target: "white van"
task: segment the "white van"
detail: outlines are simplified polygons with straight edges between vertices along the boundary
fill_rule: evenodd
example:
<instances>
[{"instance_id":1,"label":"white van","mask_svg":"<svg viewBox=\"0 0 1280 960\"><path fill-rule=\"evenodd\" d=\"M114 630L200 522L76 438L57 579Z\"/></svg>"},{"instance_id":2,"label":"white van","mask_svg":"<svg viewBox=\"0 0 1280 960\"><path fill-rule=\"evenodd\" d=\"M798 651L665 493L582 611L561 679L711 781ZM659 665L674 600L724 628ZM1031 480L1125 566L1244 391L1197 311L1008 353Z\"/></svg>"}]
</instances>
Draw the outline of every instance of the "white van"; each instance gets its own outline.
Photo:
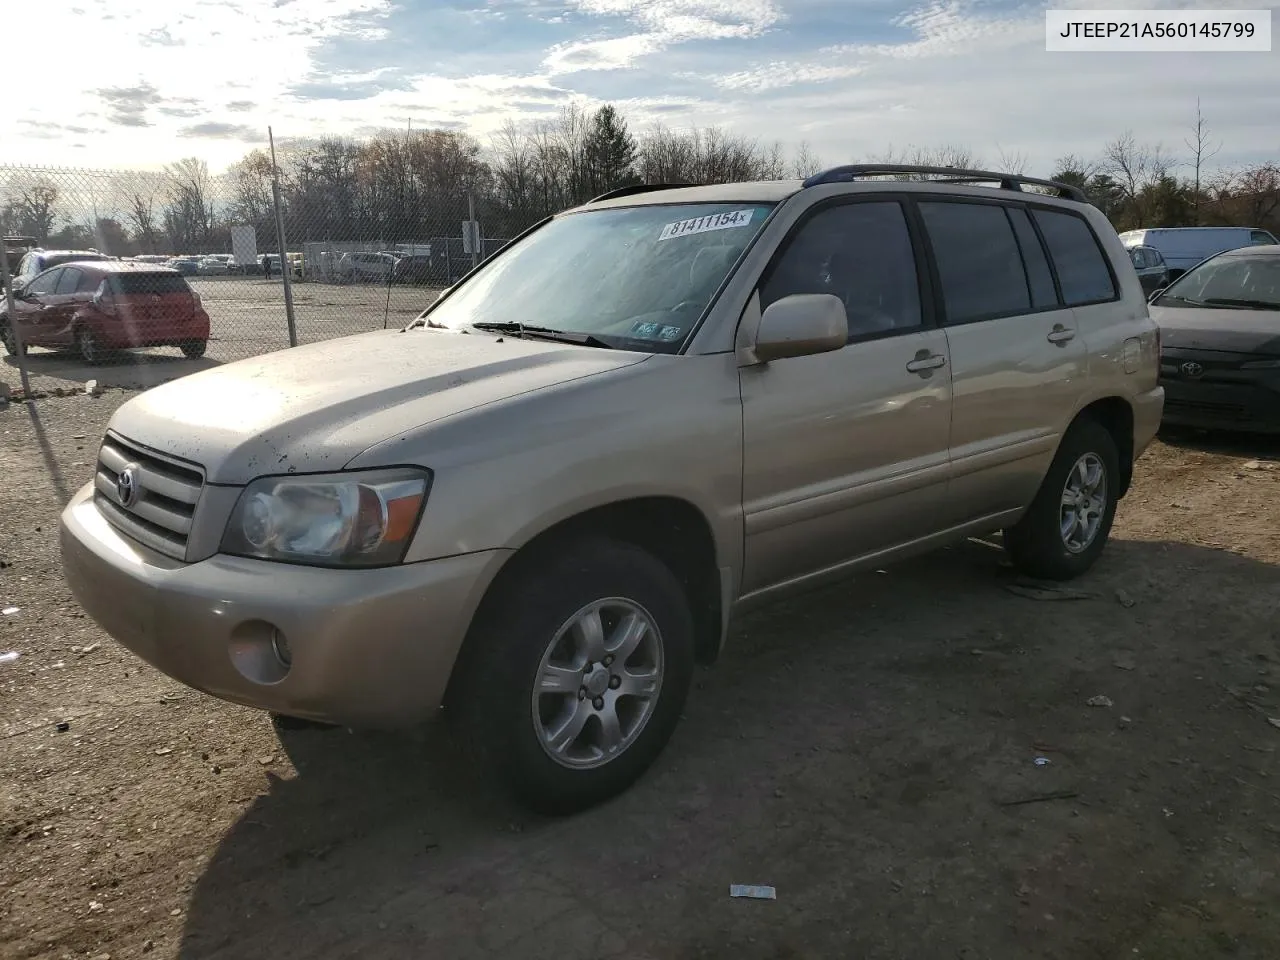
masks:
<instances>
[{"instance_id":1,"label":"white van","mask_svg":"<svg viewBox=\"0 0 1280 960\"><path fill-rule=\"evenodd\" d=\"M1277 240L1270 232L1258 228L1240 227L1181 227L1131 230L1118 234L1125 247L1150 246L1158 250L1168 265L1170 282L1204 259L1225 251L1247 246L1276 244Z\"/></svg>"}]
</instances>

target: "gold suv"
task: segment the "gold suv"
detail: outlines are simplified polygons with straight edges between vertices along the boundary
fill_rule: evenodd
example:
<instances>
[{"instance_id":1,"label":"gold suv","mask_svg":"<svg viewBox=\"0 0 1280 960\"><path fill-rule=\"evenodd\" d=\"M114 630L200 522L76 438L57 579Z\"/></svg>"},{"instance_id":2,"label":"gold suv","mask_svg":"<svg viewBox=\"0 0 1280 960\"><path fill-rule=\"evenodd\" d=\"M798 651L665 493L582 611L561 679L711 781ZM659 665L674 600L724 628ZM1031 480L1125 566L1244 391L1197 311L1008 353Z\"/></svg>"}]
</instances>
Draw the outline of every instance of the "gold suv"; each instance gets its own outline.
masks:
<instances>
[{"instance_id":1,"label":"gold suv","mask_svg":"<svg viewBox=\"0 0 1280 960\"><path fill-rule=\"evenodd\" d=\"M1068 185L979 170L847 166L798 181L620 189L537 225L468 275L407 326L299 347L197 373L134 397L112 417L93 478L64 510L61 532L66 575L79 601L110 635L165 673L213 695L292 718L370 727L415 724L444 711L526 803L543 811L575 811L624 789L655 760L677 725L695 663L716 659L736 615L758 603L973 535L1001 531L1014 563L1037 578L1071 578L1089 569L1105 546L1118 501L1161 419L1157 332L1129 255L1104 216Z\"/></svg>"}]
</instances>

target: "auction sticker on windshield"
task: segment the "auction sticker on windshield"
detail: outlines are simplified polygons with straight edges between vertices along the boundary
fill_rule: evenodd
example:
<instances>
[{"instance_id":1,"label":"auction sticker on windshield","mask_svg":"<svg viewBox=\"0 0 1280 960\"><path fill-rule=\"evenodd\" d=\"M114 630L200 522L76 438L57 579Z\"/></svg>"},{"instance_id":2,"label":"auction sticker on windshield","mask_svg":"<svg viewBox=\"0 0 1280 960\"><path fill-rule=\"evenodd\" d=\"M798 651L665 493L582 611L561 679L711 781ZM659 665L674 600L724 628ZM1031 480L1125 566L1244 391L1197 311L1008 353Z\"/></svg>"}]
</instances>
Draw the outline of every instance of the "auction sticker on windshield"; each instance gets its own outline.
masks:
<instances>
[{"instance_id":1,"label":"auction sticker on windshield","mask_svg":"<svg viewBox=\"0 0 1280 960\"><path fill-rule=\"evenodd\" d=\"M738 210L722 213L709 215L666 224L663 228L657 240L661 241L701 233L749 226L755 210Z\"/></svg>"}]
</instances>

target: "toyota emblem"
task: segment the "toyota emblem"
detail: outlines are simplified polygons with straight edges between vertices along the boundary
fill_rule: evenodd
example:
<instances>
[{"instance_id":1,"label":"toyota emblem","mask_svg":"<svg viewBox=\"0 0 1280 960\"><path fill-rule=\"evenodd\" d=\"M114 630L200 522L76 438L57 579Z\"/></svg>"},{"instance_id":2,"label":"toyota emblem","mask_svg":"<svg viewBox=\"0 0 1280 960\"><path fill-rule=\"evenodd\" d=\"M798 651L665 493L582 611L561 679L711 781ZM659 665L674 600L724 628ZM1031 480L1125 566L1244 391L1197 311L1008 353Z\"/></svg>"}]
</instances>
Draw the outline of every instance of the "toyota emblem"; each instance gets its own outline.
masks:
<instances>
[{"instance_id":1,"label":"toyota emblem","mask_svg":"<svg viewBox=\"0 0 1280 960\"><path fill-rule=\"evenodd\" d=\"M138 499L138 475L139 467L135 464L127 464L119 474L116 483L116 492L121 505L130 509Z\"/></svg>"},{"instance_id":2,"label":"toyota emblem","mask_svg":"<svg viewBox=\"0 0 1280 960\"><path fill-rule=\"evenodd\" d=\"M1189 378L1197 378L1203 375L1204 371L1204 367L1200 363L1193 361L1183 362L1180 368L1182 373Z\"/></svg>"}]
</instances>

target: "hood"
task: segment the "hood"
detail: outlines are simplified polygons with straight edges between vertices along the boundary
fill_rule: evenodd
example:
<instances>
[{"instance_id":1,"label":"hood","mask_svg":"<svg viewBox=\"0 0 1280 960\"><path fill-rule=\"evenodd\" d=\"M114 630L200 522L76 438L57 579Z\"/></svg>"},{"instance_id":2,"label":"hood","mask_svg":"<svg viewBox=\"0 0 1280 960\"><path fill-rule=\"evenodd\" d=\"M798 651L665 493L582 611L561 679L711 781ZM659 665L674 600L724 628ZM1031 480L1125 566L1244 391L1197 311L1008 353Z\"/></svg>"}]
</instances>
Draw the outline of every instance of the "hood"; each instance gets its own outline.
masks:
<instances>
[{"instance_id":1,"label":"hood","mask_svg":"<svg viewBox=\"0 0 1280 960\"><path fill-rule=\"evenodd\" d=\"M425 329L380 331L293 348L203 371L144 392L118 409L109 427L137 443L203 465L209 483L239 485L266 474L336 471L370 446L404 432L488 403L646 361L649 355L474 333Z\"/></svg>"},{"instance_id":2,"label":"hood","mask_svg":"<svg viewBox=\"0 0 1280 960\"><path fill-rule=\"evenodd\" d=\"M1162 346L1179 348L1240 353L1280 355L1280 311L1236 309L1149 306L1150 317L1160 327Z\"/></svg>"}]
</instances>

